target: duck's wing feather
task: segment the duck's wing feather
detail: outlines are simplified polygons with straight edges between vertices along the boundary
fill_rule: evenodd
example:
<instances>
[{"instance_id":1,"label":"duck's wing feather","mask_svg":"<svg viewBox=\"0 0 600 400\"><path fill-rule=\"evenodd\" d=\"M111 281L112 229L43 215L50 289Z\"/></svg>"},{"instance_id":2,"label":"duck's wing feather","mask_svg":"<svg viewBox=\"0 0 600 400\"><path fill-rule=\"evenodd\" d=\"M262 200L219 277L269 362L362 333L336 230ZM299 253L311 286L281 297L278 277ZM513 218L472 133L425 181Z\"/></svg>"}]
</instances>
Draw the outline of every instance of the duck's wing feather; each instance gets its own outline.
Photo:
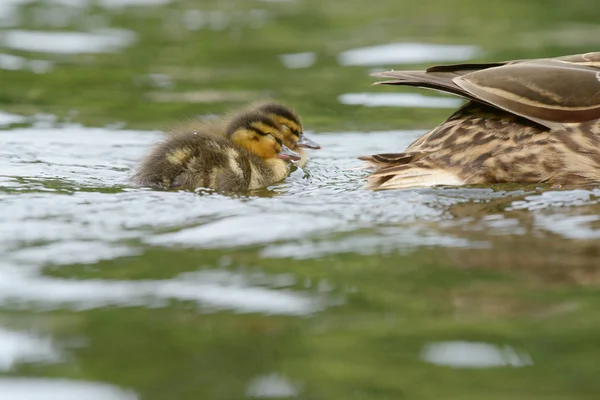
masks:
<instances>
[{"instance_id":1,"label":"duck's wing feather","mask_svg":"<svg viewBox=\"0 0 600 400\"><path fill-rule=\"evenodd\" d=\"M452 72L458 75L463 75L467 73L494 67L500 67L500 66L531 62L552 60L566 63L591 66L593 67L600 68L600 52L591 52L589 53L563 56L552 58L529 59L507 60L507 61L483 63L472 63L452 64L431 66L424 71L429 72Z\"/></svg>"},{"instance_id":2,"label":"duck's wing feather","mask_svg":"<svg viewBox=\"0 0 600 400\"><path fill-rule=\"evenodd\" d=\"M565 123L575 123L600 119L600 52L549 59L518 60L499 63L473 64L461 64L432 67L424 71L388 71L371 74L374 76L387 79L376 84L415 86L433 89L457 95L466 99L493 106L523 117L552 129L560 128Z\"/></svg>"},{"instance_id":3,"label":"duck's wing feather","mask_svg":"<svg viewBox=\"0 0 600 400\"><path fill-rule=\"evenodd\" d=\"M600 118L600 69L594 67L551 60L525 62L477 71L452 79L456 84L474 97L507 111L553 128L555 124L586 122Z\"/></svg>"},{"instance_id":4,"label":"duck's wing feather","mask_svg":"<svg viewBox=\"0 0 600 400\"><path fill-rule=\"evenodd\" d=\"M404 153L385 153L377 154L369 156L362 156L358 157L359 160L376 163L395 163L404 164L413 161L418 158L420 153L402 152Z\"/></svg>"}]
</instances>

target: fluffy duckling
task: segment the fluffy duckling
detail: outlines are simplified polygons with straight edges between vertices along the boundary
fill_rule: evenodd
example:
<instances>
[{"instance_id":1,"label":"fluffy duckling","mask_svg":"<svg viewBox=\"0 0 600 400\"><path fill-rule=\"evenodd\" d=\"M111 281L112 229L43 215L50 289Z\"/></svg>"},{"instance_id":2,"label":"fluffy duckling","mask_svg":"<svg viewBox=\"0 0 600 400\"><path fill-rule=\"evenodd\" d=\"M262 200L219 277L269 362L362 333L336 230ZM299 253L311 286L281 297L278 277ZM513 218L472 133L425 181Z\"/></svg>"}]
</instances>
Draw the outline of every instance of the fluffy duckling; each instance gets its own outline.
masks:
<instances>
[{"instance_id":1,"label":"fluffy duckling","mask_svg":"<svg viewBox=\"0 0 600 400\"><path fill-rule=\"evenodd\" d=\"M280 103L271 102L259 103L252 108L260 113L264 113L280 125L284 138L284 144L292 150L298 153L302 158L294 164L301 167L305 167L308 158L307 154L304 148L313 149L320 149L321 146L304 135L301 120L298 114L292 109Z\"/></svg>"},{"instance_id":2,"label":"fluffy duckling","mask_svg":"<svg viewBox=\"0 0 600 400\"><path fill-rule=\"evenodd\" d=\"M180 133L205 129L207 125L210 125L210 131L216 134L221 134L225 135L227 124L234 119L241 115L248 113L258 113L270 118L279 124L285 146L292 150L300 155L301 159L293 164L303 168L306 165L308 158L305 148L312 149L320 149L321 146L304 135L301 120L298 114L291 108L280 103L274 102L266 102L262 101L253 103L246 107L227 114L221 118L210 119L206 119L199 117L195 117L182 121L178 125L171 127L171 133Z\"/></svg>"},{"instance_id":3,"label":"fluffy duckling","mask_svg":"<svg viewBox=\"0 0 600 400\"><path fill-rule=\"evenodd\" d=\"M175 132L150 152L142 162L134 178L134 182L141 185L165 189L194 189L200 187L210 188L225 192L237 192L262 188L282 180L287 176L289 169L289 161L298 161L301 157L283 144L283 136L279 124L262 113L254 112L244 112L230 120L223 133L220 123L194 124L194 130Z\"/></svg>"}]
</instances>

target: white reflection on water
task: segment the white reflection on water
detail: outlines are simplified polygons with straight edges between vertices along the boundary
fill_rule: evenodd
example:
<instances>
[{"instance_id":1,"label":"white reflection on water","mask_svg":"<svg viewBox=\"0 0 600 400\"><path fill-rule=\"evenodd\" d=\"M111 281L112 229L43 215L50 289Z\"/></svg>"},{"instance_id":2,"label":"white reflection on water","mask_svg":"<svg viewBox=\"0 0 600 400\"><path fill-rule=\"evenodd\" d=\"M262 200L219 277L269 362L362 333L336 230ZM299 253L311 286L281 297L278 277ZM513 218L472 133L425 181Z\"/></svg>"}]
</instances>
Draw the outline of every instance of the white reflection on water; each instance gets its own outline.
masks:
<instances>
[{"instance_id":1,"label":"white reflection on water","mask_svg":"<svg viewBox=\"0 0 600 400\"><path fill-rule=\"evenodd\" d=\"M249 384L246 390L246 396L256 398L280 398L295 397L298 395L298 391L294 384L285 377L276 373L265 375L254 378Z\"/></svg>"},{"instance_id":2,"label":"white reflection on water","mask_svg":"<svg viewBox=\"0 0 600 400\"><path fill-rule=\"evenodd\" d=\"M26 378L0 378L0 392L3 399L20 400L127 400L134 400L139 399L137 395L131 391L123 390L111 385L101 383L80 381L64 379Z\"/></svg>"},{"instance_id":3,"label":"white reflection on water","mask_svg":"<svg viewBox=\"0 0 600 400\"><path fill-rule=\"evenodd\" d=\"M18 123L22 123L26 121L27 120L26 118L19 115L18 115L7 113L0 111L0 127Z\"/></svg>"},{"instance_id":4,"label":"white reflection on water","mask_svg":"<svg viewBox=\"0 0 600 400\"><path fill-rule=\"evenodd\" d=\"M462 238L439 234L433 231L416 227L405 226L401 228L380 228L370 234L351 234L335 240L323 240L319 241L309 240L300 240L294 243L272 244L261 251L262 257L305 259L317 258L332 254L347 253L367 255L374 254L389 253L399 250L405 250L428 246L438 246L456 248L487 248L491 245L484 241L472 241Z\"/></svg>"},{"instance_id":5,"label":"white reflection on water","mask_svg":"<svg viewBox=\"0 0 600 400\"><path fill-rule=\"evenodd\" d=\"M53 62L45 60L29 60L23 57L7 54L0 54L0 69L16 71L17 70L28 70L35 73L46 73L52 70L54 66Z\"/></svg>"},{"instance_id":6,"label":"white reflection on water","mask_svg":"<svg viewBox=\"0 0 600 400\"><path fill-rule=\"evenodd\" d=\"M527 353L514 350L511 346L505 345L501 347L493 344L462 341L449 341L447 342L441 342L431 343L425 346L421 353L421 358L425 361L433 364L453 367L454 368L488 368L509 366L514 367L520 367L533 365L531 358Z\"/></svg>"},{"instance_id":7,"label":"white reflection on water","mask_svg":"<svg viewBox=\"0 0 600 400\"><path fill-rule=\"evenodd\" d=\"M46 53L71 54L117 52L126 47L130 46L138 39L134 32L123 29L107 28L97 30L93 32L65 32L43 31L13 30L6 30L0 33L0 43L4 47L15 50Z\"/></svg>"},{"instance_id":8,"label":"white reflection on water","mask_svg":"<svg viewBox=\"0 0 600 400\"><path fill-rule=\"evenodd\" d=\"M586 206L598 204L600 199L600 188L589 190L572 190L548 191L534 195L526 196L524 200L512 202L510 210L528 210L534 212L534 225L538 229L553 233L567 239L578 239L587 240L600 239L600 229L595 227L600 220L600 216L596 214L578 213L568 210L573 207Z\"/></svg>"},{"instance_id":9,"label":"white reflection on water","mask_svg":"<svg viewBox=\"0 0 600 400\"><path fill-rule=\"evenodd\" d=\"M374 66L396 64L411 64L431 62L457 62L467 60L479 55L480 51L477 46L463 45L449 45L418 43L392 43L388 44L372 46L354 49L342 52L338 57L338 61L341 65L348 66L354 65L369 66Z\"/></svg>"},{"instance_id":10,"label":"white reflection on water","mask_svg":"<svg viewBox=\"0 0 600 400\"><path fill-rule=\"evenodd\" d=\"M582 239L587 240L600 239L600 228L595 228L591 225L595 222L597 227L600 220L600 215L570 215L566 213L559 213L557 214L541 214L535 216L535 223L536 227L543 229L567 239Z\"/></svg>"},{"instance_id":11,"label":"white reflection on water","mask_svg":"<svg viewBox=\"0 0 600 400\"><path fill-rule=\"evenodd\" d=\"M287 68L291 69L306 68L311 66L315 63L317 58L316 53L312 52L302 52L304 53L284 54L280 55L279 57L282 62Z\"/></svg>"},{"instance_id":12,"label":"white reflection on water","mask_svg":"<svg viewBox=\"0 0 600 400\"><path fill-rule=\"evenodd\" d=\"M253 245L285 240L299 239L316 232L342 230L345 224L334 218L299 213L289 214L276 214L266 211L250 216L233 216L226 219L208 223L192 228L186 229L176 232L152 237L145 241L152 244L160 244L197 245L208 248ZM261 234L256 234L257 226L261 227Z\"/></svg>"},{"instance_id":13,"label":"white reflection on water","mask_svg":"<svg viewBox=\"0 0 600 400\"><path fill-rule=\"evenodd\" d=\"M165 5L173 2L175 0L96 0L97 3L102 6L107 7L115 8L133 6L156 6ZM67 0L70 1L87 1L85 0Z\"/></svg>"},{"instance_id":14,"label":"white reflection on water","mask_svg":"<svg viewBox=\"0 0 600 400\"><path fill-rule=\"evenodd\" d=\"M180 13L173 12L170 22L174 25L182 25L186 30L195 31L206 29L217 31L222 31L230 28L236 30L245 27L256 29L261 27L272 18L272 13L266 10L260 9L227 11L219 10L208 11L197 9L189 9Z\"/></svg>"},{"instance_id":15,"label":"white reflection on water","mask_svg":"<svg viewBox=\"0 0 600 400\"><path fill-rule=\"evenodd\" d=\"M553 191L549 191L534 195L527 196L524 200L513 202L508 210L513 210L526 209L531 211L538 210L564 207L567 206L577 206L597 204L600 197L600 189L593 189L591 190L575 190Z\"/></svg>"},{"instance_id":16,"label":"white reflection on water","mask_svg":"<svg viewBox=\"0 0 600 400\"><path fill-rule=\"evenodd\" d=\"M130 6L156 6L165 5L170 3L174 0L44 0L45 4L79 8L94 5L109 8L118 8ZM0 26L17 26L19 21L18 7L38 2L38 0L0 0ZM46 15L47 18L60 17L60 13L64 16L67 9L59 9L61 13L46 7L43 11L49 12Z\"/></svg>"},{"instance_id":17,"label":"white reflection on water","mask_svg":"<svg viewBox=\"0 0 600 400\"><path fill-rule=\"evenodd\" d=\"M37 362L42 361L46 362L57 361L59 358L59 354L53 346L50 338L43 337L32 333L8 330L0 327L0 370L7 371L13 368L17 363L28 362ZM0 383L0 393L4 394Z\"/></svg>"},{"instance_id":18,"label":"white reflection on water","mask_svg":"<svg viewBox=\"0 0 600 400\"><path fill-rule=\"evenodd\" d=\"M380 107L384 106L401 107L414 107L437 108L449 108L454 109L458 107L462 104L462 100L456 98L446 97L427 96L413 93L349 93L338 96L338 101L343 104L354 105L364 105L368 107Z\"/></svg>"},{"instance_id":19,"label":"white reflection on water","mask_svg":"<svg viewBox=\"0 0 600 400\"><path fill-rule=\"evenodd\" d=\"M167 280L123 281L105 280L79 280L44 277L37 274L18 271L24 266L4 263L0 265L0 302L9 307L19 304L25 307L35 306L40 309L47 310L64 307L79 310L90 309L112 305L127 306L164 306L171 299L197 302L201 312L209 312L221 310L232 310L242 313L254 313L290 315L307 315L322 310L326 304L322 299L299 292L258 287L252 287L231 275L229 279L218 282L211 281L210 276L205 277L203 273L194 274L186 274Z\"/></svg>"}]
</instances>

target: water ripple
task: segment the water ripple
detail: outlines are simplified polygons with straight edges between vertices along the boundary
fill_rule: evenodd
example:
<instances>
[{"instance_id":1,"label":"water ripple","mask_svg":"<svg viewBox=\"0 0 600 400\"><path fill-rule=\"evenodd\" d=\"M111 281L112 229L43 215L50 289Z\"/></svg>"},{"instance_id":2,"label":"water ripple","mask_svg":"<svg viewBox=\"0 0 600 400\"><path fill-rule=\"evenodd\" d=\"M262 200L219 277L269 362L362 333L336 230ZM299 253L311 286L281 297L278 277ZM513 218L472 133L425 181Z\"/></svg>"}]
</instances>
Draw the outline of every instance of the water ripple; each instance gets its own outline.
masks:
<instances>
[{"instance_id":1,"label":"water ripple","mask_svg":"<svg viewBox=\"0 0 600 400\"><path fill-rule=\"evenodd\" d=\"M488 188L422 189L382 192L364 190L366 171L357 170L359 155L403 149L424 131L339 132L308 132L324 149L313 152L307 168L295 170L287 180L252 196L226 196L210 191L158 191L134 187L127 183L133 168L146 151L164 136L159 132L84 127L72 124L57 125L52 117L38 116L34 125L0 132L0 251L7 255L0 265L0 301L7 306L34 304L38 307L54 308L64 306L85 308L109 305L155 305L173 299L196 302L201 310L228 309L237 311L305 315L321 310L333 300L302 291L283 290L273 281L263 284L244 281L224 270L225 281L214 282L207 274L177 276L172 279L138 281L72 280L44 276L41 272L47 265L92 264L104 260L143 255L149 247L219 249L254 246L262 257L305 259L340 253L369 254L413 249L420 246L471 248L489 248L490 242L461 238L461 231L444 229L453 226L502 234L525 234L520 221L497 214L478 219L470 218L455 219L448 211L451 206L523 196L523 191L505 192ZM527 209L536 213L571 205L593 205L600 192L579 190L527 195L523 202L512 202L513 209ZM594 216L575 217L562 213L536 214L536 229L555 231L572 238L598 238ZM6 123L24 121L5 114Z\"/></svg>"}]
</instances>

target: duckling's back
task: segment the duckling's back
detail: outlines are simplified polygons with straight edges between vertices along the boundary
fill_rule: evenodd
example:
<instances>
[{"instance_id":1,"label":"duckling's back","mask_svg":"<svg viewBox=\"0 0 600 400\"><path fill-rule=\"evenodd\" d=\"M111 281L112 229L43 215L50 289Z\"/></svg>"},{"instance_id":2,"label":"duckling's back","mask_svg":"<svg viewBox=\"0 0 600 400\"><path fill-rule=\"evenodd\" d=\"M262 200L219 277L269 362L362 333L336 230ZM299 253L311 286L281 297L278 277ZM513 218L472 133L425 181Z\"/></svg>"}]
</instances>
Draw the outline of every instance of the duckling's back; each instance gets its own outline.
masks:
<instances>
[{"instance_id":1,"label":"duckling's back","mask_svg":"<svg viewBox=\"0 0 600 400\"><path fill-rule=\"evenodd\" d=\"M200 187L211 188L226 192L244 191L251 186L253 167L255 156L226 138L202 132L187 132L173 134L154 149L142 162L134 178L136 184L165 189L193 189Z\"/></svg>"}]
</instances>

